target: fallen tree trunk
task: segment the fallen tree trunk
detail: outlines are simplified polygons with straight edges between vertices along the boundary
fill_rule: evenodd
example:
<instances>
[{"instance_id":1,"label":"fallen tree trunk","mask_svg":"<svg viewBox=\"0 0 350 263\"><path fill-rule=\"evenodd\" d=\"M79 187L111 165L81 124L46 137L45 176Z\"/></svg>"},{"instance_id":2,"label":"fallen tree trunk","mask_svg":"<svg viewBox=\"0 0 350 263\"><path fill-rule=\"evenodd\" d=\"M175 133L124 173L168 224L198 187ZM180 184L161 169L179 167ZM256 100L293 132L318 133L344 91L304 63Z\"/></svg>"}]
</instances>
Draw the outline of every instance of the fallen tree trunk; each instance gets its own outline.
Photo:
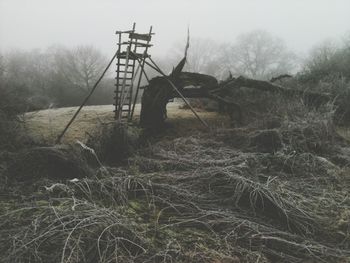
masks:
<instances>
[{"instance_id":1,"label":"fallen tree trunk","mask_svg":"<svg viewBox=\"0 0 350 263\"><path fill-rule=\"evenodd\" d=\"M217 94L222 94L229 90L242 87L251 88L266 92L279 93L286 96L298 96L302 97L307 105L320 106L320 105L328 102L332 99L330 95L325 93L321 93L304 90L286 88L276 84L266 81L251 79L240 76L240 77L227 82L222 86L211 92Z\"/></svg>"},{"instance_id":2,"label":"fallen tree trunk","mask_svg":"<svg viewBox=\"0 0 350 263\"><path fill-rule=\"evenodd\" d=\"M209 98L219 102L232 119L233 114L237 112L237 121L242 123L242 114L240 105L236 102L232 91L242 87L256 89L264 92L279 93L285 96L289 97L299 96L304 99L306 105L318 107L323 104L328 102L332 99L329 94L313 92L305 90L293 89L286 88L276 84L266 81L251 79L243 77L235 78L224 81L219 84L215 77L197 73L181 72L180 66L184 63L177 67L169 77L157 77L151 80L148 86L146 86L143 94L140 121L141 127L153 128L157 129L163 125L166 118L166 106L169 101L174 98L184 97L189 98ZM170 85L168 80L175 84L177 91Z\"/></svg>"}]
</instances>

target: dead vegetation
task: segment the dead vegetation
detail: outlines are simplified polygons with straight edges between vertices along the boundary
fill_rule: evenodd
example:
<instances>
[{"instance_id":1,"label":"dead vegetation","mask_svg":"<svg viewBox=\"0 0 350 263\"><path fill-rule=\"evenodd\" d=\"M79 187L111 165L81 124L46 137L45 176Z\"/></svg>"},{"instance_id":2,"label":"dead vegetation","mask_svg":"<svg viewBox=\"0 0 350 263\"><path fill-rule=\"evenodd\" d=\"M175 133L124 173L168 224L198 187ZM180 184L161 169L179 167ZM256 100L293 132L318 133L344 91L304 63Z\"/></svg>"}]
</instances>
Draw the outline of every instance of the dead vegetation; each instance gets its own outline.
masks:
<instances>
[{"instance_id":1,"label":"dead vegetation","mask_svg":"<svg viewBox=\"0 0 350 263\"><path fill-rule=\"evenodd\" d=\"M70 139L83 135L87 139L69 145L41 146L14 153L1 169L2 194L5 197L0 201L0 262L350 262L350 144L336 132L333 120L335 110L327 94L288 89L266 81L257 81L240 77L219 84L212 77L198 74L181 73L184 59L170 76L154 78L144 93L140 121L146 129L142 129L108 121L110 115L103 113L94 115L93 121L101 128L88 129L87 113L78 118ZM181 91L195 97L204 93L219 101L231 118L200 112L196 115L202 122L194 123L194 118L186 118L185 109L167 123L166 103L173 97L172 81L180 85ZM185 88L189 80L192 83L193 79L201 88ZM196 127L210 119L210 129ZM64 112L73 114L72 108ZM238 113L238 120L231 113Z\"/></svg>"},{"instance_id":2,"label":"dead vegetation","mask_svg":"<svg viewBox=\"0 0 350 263\"><path fill-rule=\"evenodd\" d=\"M272 112L276 105L270 104L269 110L250 117L250 124L237 128L218 127L208 132L174 134L170 131L130 150L119 168L102 165L103 157L118 158L118 150L134 145L131 138L137 137L119 129L108 125L89 140L91 148L81 143L70 150L55 148L53 157L86 168L81 176L75 172L71 174L62 168L61 172L66 176L59 180L53 177L33 179L32 190L24 193L19 179L17 185L7 185L3 190L8 197L1 202L1 231L0 246L2 250L1 261L6 262L272 262L346 262L350 260L349 176L350 154L348 143L335 132L331 116L331 107L311 110L298 101L280 104L278 113ZM19 174L40 169L27 166L36 160L45 163L44 157L34 153L42 150L34 150L15 166ZM112 149L107 145L110 139L117 148ZM72 156L74 152L82 157L76 159ZM49 175L55 171L45 170ZM21 199L21 204L12 201Z\"/></svg>"},{"instance_id":3,"label":"dead vegetation","mask_svg":"<svg viewBox=\"0 0 350 263\"><path fill-rule=\"evenodd\" d=\"M99 157L106 163L110 165L114 165L123 160L129 156L139 147L140 141L140 134L141 132L139 128L135 126L119 123L112 122L106 123L100 125L93 134L92 133L87 141L87 145L88 145L94 149Z\"/></svg>"}]
</instances>

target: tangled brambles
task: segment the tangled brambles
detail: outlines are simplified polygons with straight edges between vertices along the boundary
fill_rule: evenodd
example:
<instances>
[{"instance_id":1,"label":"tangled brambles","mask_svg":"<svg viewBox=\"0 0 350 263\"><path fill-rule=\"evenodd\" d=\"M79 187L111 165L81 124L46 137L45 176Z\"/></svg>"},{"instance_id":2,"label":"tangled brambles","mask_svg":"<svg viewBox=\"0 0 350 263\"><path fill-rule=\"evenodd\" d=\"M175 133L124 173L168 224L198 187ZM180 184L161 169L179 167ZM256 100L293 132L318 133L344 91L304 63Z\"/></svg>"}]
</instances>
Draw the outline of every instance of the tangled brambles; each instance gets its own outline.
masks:
<instances>
[{"instance_id":1,"label":"tangled brambles","mask_svg":"<svg viewBox=\"0 0 350 263\"><path fill-rule=\"evenodd\" d=\"M40 169L31 167L35 160L42 160L41 150L34 150L15 166L16 175L36 170L37 179L33 179L33 184L38 184L34 191L29 192L18 186L8 185L2 189L5 197L0 203L0 247L3 252L0 258L2 262L218 262L345 262L350 260L350 209L349 188L350 146L336 134L331 119L315 111L304 117L286 111L271 122L266 119L238 129L219 129L193 136L159 139L135 150L133 138L137 138L119 127L110 127L89 142L92 148L80 143L81 152L52 148L47 158L63 160L67 167L87 167L78 171L66 169L65 177L50 176L43 182ZM103 166L107 162L115 162L124 158L119 168ZM44 170L48 174L56 174L51 170ZM12 169L5 168L9 174Z\"/></svg>"},{"instance_id":2,"label":"tangled brambles","mask_svg":"<svg viewBox=\"0 0 350 263\"><path fill-rule=\"evenodd\" d=\"M156 143L140 150L138 154L131 157L125 170L114 168L97 169L93 177L67 181L41 190L41 194L16 210L9 211L1 216L1 236L0 245L3 249L2 261L7 262L224 262L282 262L298 262L308 260L312 262L340 262L350 258L349 223L345 221L350 205L347 197L350 181L343 168L322 157L310 152L287 154L285 148L273 153L254 152L233 148L209 135L203 135L195 137L184 137Z\"/></svg>"}]
</instances>

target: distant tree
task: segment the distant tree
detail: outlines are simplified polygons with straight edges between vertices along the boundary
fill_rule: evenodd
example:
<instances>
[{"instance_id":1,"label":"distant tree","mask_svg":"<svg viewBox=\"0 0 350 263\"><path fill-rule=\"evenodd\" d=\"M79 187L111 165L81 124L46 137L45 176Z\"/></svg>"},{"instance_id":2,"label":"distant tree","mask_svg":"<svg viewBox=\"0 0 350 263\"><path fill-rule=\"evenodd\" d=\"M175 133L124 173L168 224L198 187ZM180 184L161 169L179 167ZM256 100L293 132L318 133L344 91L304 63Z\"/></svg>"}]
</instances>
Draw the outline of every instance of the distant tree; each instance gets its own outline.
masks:
<instances>
[{"instance_id":1,"label":"distant tree","mask_svg":"<svg viewBox=\"0 0 350 263\"><path fill-rule=\"evenodd\" d=\"M320 78L323 76L328 75L329 71L330 73L334 67L336 62L335 57L338 48L334 41L330 40L326 40L312 49L305 63L305 70L308 71L314 75L314 77Z\"/></svg>"},{"instance_id":2,"label":"distant tree","mask_svg":"<svg viewBox=\"0 0 350 263\"><path fill-rule=\"evenodd\" d=\"M324 80L343 77L350 80L350 37L344 39L344 41L338 43L333 40L327 40L317 45L311 50L310 54L306 60L305 59L303 74L304 79L311 81L317 82L321 80Z\"/></svg>"},{"instance_id":3,"label":"distant tree","mask_svg":"<svg viewBox=\"0 0 350 263\"><path fill-rule=\"evenodd\" d=\"M50 97L54 98L58 106L66 106L79 105L82 99L90 90L106 66L106 57L98 50L91 46L80 46L73 49L68 49L61 46L52 46L48 51L51 66L49 91ZM98 104L111 103L110 97L112 92L109 88L109 93L107 97L106 91L100 87L95 93L90 101ZM102 86L110 81L104 81L99 85Z\"/></svg>"},{"instance_id":4,"label":"distant tree","mask_svg":"<svg viewBox=\"0 0 350 263\"><path fill-rule=\"evenodd\" d=\"M326 92L332 94L335 98L334 103L336 107L334 118L336 122L342 125L350 123L350 103L349 105L350 97L350 34L342 41L326 40L314 47L305 61L303 70L299 75L299 80L308 85L304 85L309 89L313 89L317 91Z\"/></svg>"},{"instance_id":5,"label":"distant tree","mask_svg":"<svg viewBox=\"0 0 350 263\"><path fill-rule=\"evenodd\" d=\"M26 90L26 97L28 105L32 105L30 109L32 110L47 107L52 99L49 98L47 94L50 80L49 73L53 67L49 62L47 54L39 50L26 51L14 50L5 54L4 55L4 71L2 80L6 82L8 87L21 87Z\"/></svg>"},{"instance_id":6,"label":"distant tree","mask_svg":"<svg viewBox=\"0 0 350 263\"><path fill-rule=\"evenodd\" d=\"M348 48L349 50L350 46L350 31L346 33L343 38L343 42L344 48Z\"/></svg>"},{"instance_id":7,"label":"distant tree","mask_svg":"<svg viewBox=\"0 0 350 263\"><path fill-rule=\"evenodd\" d=\"M2 81L5 73L5 64L4 57L1 53L0 56L0 81Z\"/></svg>"},{"instance_id":8,"label":"distant tree","mask_svg":"<svg viewBox=\"0 0 350 263\"><path fill-rule=\"evenodd\" d=\"M71 65L70 69L72 70L71 74L74 75L75 80L78 85L83 87L89 90L94 83L102 73L106 65L106 59L99 50L91 46L80 46L72 50L70 58L71 58Z\"/></svg>"},{"instance_id":9,"label":"distant tree","mask_svg":"<svg viewBox=\"0 0 350 263\"><path fill-rule=\"evenodd\" d=\"M27 58L26 53L21 51L15 50L13 50L5 55L4 61L5 71L4 69L6 79L12 83L24 84L25 83L27 74L25 69L27 64Z\"/></svg>"},{"instance_id":10,"label":"distant tree","mask_svg":"<svg viewBox=\"0 0 350 263\"><path fill-rule=\"evenodd\" d=\"M82 89L84 91L88 91L101 74L106 64L106 59L99 50L91 46L80 46L72 50L67 49L59 47L54 49L54 59L55 69L56 73L60 75L65 81L70 83L74 87Z\"/></svg>"},{"instance_id":11,"label":"distant tree","mask_svg":"<svg viewBox=\"0 0 350 263\"><path fill-rule=\"evenodd\" d=\"M106 59L98 50L90 46L82 46L72 49L56 45L51 47L44 51L38 50L25 51L15 50L6 53L0 56L0 82L6 82L7 87L20 87L28 92L26 94L22 94L26 99L32 110L47 107L51 105L62 106L68 106L79 105L82 99L90 89L102 72L106 64ZM112 80L107 77L101 83L99 88L89 102L95 104L105 104L112 103L111 94L113 94L112 88L114 88Z\"/></svg>"},{"instance_id":12,"label":"distant tree","mask_svg":"<svg viewBox=\"0 0 350 263\"><path fill-rule=\"evenodd\" d=\"M51 66L48 61L47 54L39 50L25 51L14 50L10 52L5 54L3 60L3 68L4 66L3 74L7 81L14 84L21 85L26 85L31 91L36 92L43 92L47 85L47 79L46 77L51 68Z\"/></svg>"},{"instance_id":13,"label":"distant tree","mask_svg":"<svg viewBox=\"0 0 350 263\"><path fill-rule=\"evenodd\" d=\"M251 32L240 35L234 44L230 45L226 45L223 49L222 59L223 63L223 67L237 75L243 75L258 79L268 79L274 76L285 73L290 73L295 66L296 56L291 52L287 48L283 41L279 38L273 36L266 31L256 30Z\"/></svg>"}]
</instances>

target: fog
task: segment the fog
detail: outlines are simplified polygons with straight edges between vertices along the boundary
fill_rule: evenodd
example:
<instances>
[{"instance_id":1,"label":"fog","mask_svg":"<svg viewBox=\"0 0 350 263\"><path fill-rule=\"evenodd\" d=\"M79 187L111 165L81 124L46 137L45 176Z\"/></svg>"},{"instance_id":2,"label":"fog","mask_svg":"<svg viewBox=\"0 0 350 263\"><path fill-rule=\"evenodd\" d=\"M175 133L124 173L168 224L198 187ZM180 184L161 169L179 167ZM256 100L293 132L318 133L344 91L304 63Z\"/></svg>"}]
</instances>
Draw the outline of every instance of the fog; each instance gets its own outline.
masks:
<instances>
[{"instance_id":1,"label":"fog","mask_svg":"<svg viewBox=\"0 0 350 263\"><path fill-rule=\"evenodd\" d=\"M0 51L6 51L17 48L26 50L38 48L43 49L53 44L60 44L70 47L83 44L91 44L107 55L114 52L116 40L115 31L130 29L133 22L137 22L137 31L146 32L151 24L156 34L153 42L155 46L151 52L158 55L166 55L175 42L184 39L189 25L192 37L210 38L220 42L231 41L239 34L256 29L263 29L285 40L289 48L300 54L305 53L316 44L325 39L339 39L350 31L350 1L346 0L224 0L217 1L201 0L180 0L176 1L162 0L137 0L133 1L107 0L0 0Z\"/></svg>"}]
</instances>

